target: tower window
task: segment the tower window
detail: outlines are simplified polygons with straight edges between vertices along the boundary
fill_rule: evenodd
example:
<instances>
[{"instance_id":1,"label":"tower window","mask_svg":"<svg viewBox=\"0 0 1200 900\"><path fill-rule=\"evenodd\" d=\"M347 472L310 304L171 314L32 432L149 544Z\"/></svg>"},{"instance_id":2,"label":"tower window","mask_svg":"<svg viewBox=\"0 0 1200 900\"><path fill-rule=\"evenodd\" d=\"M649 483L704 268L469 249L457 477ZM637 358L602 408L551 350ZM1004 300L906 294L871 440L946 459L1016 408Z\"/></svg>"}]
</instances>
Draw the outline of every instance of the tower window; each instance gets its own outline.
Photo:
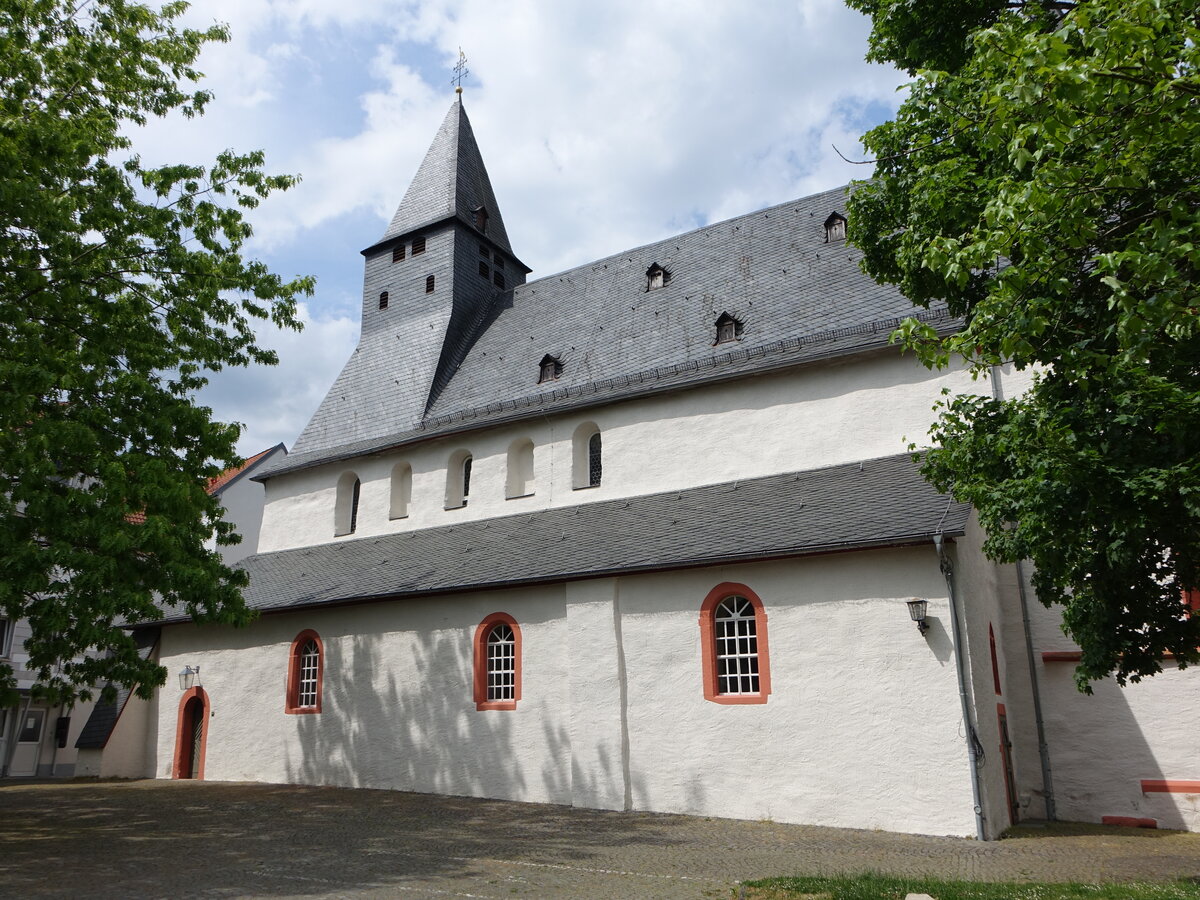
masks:
<instances>
[{"instance_id":1,"label":"tower window","mask_svg":"<svg viewBox=\"0 0 1200 900\"><path fill-rule=\"evenodd\" d=\"M493 274L493 281L496 286L504 290L506 286L504 275L501 272L497 271Z\"/></svg>"},{"instance_id":2,"label":"tower window","mask_svg":"<svg viewBox=\"0 0 1200 900\"><path fill-rule=\"evenodd\" d=\"M380 293L378 300L378 307L381 311L387 309L389 304L389 293L386 291Z\"/></svg>"},{"instance_id":3,"label":"tower window","mask_svg":"<svg viewBox=\"0 0 1200 900\"><path fill-rule=\"evenodd\" d=\"M392 258L392 262L395 263L405 259L405 243L400 243L393 249Z\"/></svg>"},{"instance_id":4,"label":"tower window","mask_svg":"<svg viewBox=\"0 0 1200 900\"><path fill-rule=\"evenodd\" d=\"M426 238L423 236L413 237L411 252L414 257L415 256L425 252L426 248Z\"/></svg>"},{"instance_id":5,"label":"tower window","mask_svg":"<svg viewBox=\"0 0 1200 900\"><path fill-rule=\"evenodd\" d=\"M479 272L480 276L486 280L490 275L490 271L489 267L487 263L481 260L479 263Z\"/></svg>"},{"instance_id":6,"label":"tower window","mask_svg":"<svg viewBox=\"0 0 1200 900\"><path fill-rule=\"evenodd\" d=\"M427 276L425 283L425 292L430 293L434 292L435 286L435 276L431 274Z\"/></svg>"},{"instance_id":7,"label":"tower window","mask_svg":"<svg viewBox=\"0 0 1200 900\"><path fill-rule=\"evenodd\" d=\"M671 275L665 268L655 262L648 269L646 273L646 291L663 288L670 281Z\"/></svg>"},{"instance_id":8,"label":"tower window","mask_svg":"<svg viewBox=\"0 0 1200 900\"><path fill-rule=\"evenodd\" d=\"M824 221L825 237L825 243L841 241L846 240L846 225L847 221L846 217L835 211Z\"/></svg>"},{"instance_id":9,"label":"tower window","mask_svg":"<svg viewBox=\"0 0 1200 900\"><path fill-rule=\"evenodd\" d=\"M538 383L543 383L557 379L563 373L563 364L556 358L547 354L541 361L539 365L540 372Z\"/></svg>"},{"instance_id":10,"label":"tower window","mask_svg":"<svg viewBox=\"0 0 1200 900\"><path fill-rule=\"evenodd\" d=\"M490 259L490 253L488 248L483 244L479 244L479 250L480 256L486 259Z\"/></svg>"},{"instance_id":11,"label":"tower window","mask_svg":"<svg viewBox=\"0 0 1200 900\"><path fill-rule=\"evenodd\" d=\"M498 270L504 270L504 263L503 259L499 253L495 253L493 261L494 267Z\"/></svg>"},{"instance_id":12,"label":"tower window","mask_svg":"<svg viewBox=\"0 0 1200 900\"><path fill-rule=\"evenodd\" d=\"M735 340L741 336L743 328L741 323L728 313L723 313L715 322L716 332L716 339L715 344L719 344Z\"/></svg>"},{"instance_id":13,"label":"tower window","mask_svg":"<svg viewBox=\"0 0 1200 900\"><path fill-rule=\"evenodd\" d=\"M480 206L473 210L476 228L481 232L487 234L487 229L489 216L486 207Z\"/></svg>"}]
</instances>

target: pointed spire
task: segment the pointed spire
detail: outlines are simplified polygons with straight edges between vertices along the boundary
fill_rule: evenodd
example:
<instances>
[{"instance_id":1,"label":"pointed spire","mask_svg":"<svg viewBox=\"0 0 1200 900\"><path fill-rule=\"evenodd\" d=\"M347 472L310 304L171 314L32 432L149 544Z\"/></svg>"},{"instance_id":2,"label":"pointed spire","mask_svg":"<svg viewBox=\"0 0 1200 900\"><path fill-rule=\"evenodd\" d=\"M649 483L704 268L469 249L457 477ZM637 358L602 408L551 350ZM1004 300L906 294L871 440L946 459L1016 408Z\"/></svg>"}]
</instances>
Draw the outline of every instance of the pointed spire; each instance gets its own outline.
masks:
<instances>
[{"instance_id":1,"label":"pointed spire","mask_svg":"<svg viewBox=\"0 0 1200 900\"><path fill-rule=\"evenodd\" d=\"M492 187L460 95L451 106L428 151L382 239L386 240L455 216L470 227L483 230L494 243L508 252L512 252Z\"/></svg>"}]
</instances>

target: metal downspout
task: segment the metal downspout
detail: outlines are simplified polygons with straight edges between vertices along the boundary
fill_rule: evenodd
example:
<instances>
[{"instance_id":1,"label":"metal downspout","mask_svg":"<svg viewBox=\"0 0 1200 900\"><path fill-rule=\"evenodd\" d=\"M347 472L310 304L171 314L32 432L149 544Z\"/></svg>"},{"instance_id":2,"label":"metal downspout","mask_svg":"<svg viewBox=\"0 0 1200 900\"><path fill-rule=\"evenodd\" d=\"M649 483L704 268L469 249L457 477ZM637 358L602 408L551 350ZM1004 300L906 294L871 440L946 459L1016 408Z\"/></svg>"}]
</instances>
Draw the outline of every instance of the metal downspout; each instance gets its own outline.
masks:
<instances>
[{"instance_id":1,"label":"metal downspout","mask_svg":"<svg viewBox=\"0 0 1200 900\"><path fill-rule=\"evenodd\" d=\"M939 566L945 577L947 585L956 671L963 721L966 726L970 776L976 828L976 838L981 841L986 840L978 771L978 766L981 762L978 751L978 740L968 697L963 648L965 643L961 640L953 567L944 550L943 535L939 533L933 539L939 562Z\"/></svg>"},{"instance_id":2,"label":"metal downspout","mask_svg":"<svg viewBox=\"0 0 1200 900\"><path fill-rule=\"evenodd\" d=\"M1015 564L1023 631L1032 696L1039 756L1043 782L1043 796L1046 819L1052 822L1057 821L1049 750L1040 697L1040 688L1032 639L1032 632L1022 563L1018 560ZM1004 401L998 366L991 366L990 377L993 398L997 401Z\"/></svg>"}]
</instances>

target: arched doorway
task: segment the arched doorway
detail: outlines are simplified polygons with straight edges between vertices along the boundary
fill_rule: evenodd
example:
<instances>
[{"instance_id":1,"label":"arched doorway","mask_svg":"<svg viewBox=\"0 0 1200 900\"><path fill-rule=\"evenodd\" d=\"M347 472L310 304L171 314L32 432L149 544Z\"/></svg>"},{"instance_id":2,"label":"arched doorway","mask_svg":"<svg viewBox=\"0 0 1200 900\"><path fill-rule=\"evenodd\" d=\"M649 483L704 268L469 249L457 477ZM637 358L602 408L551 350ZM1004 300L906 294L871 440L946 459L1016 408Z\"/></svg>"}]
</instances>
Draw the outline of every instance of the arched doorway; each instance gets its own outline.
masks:
<instances>
[{"instance_id":1,"label":"arched doorway","mask_svg":"<svg viewBox=\"0 0 1200 900\"><path fill-rule=\"evenodd\" d=\"M176 745L172 778L179 779L203 779L209 708L208 698L202 687L196 686L185 692L180 702L177 725Z\"/></svg>"}]
</instances>

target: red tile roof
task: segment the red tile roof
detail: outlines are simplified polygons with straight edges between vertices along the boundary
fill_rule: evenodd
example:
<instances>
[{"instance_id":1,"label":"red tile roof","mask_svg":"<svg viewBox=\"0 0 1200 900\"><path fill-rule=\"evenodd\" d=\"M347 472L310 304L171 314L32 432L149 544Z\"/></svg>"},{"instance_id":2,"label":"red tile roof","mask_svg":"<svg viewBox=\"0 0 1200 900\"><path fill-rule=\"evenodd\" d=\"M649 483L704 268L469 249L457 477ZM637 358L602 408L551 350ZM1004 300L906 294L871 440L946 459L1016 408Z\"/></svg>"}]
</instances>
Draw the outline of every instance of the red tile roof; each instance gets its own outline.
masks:
<instances>
[{"instance_id":1,"label":"red tile roof","mask_svg":"<svg viewBox=\"0 0 1200 900\"><path fill-rule=\"evenodd\" d=\"M280 445L276 445L247 458L241 465L228 468L219 475L210 479L206 488L207 492L212 494L218 491L251 466L276 449ZM145 520L145 513L140 511L126 514L126 521L135 524L143 524Z\"/></svg>"}]
</instances>

